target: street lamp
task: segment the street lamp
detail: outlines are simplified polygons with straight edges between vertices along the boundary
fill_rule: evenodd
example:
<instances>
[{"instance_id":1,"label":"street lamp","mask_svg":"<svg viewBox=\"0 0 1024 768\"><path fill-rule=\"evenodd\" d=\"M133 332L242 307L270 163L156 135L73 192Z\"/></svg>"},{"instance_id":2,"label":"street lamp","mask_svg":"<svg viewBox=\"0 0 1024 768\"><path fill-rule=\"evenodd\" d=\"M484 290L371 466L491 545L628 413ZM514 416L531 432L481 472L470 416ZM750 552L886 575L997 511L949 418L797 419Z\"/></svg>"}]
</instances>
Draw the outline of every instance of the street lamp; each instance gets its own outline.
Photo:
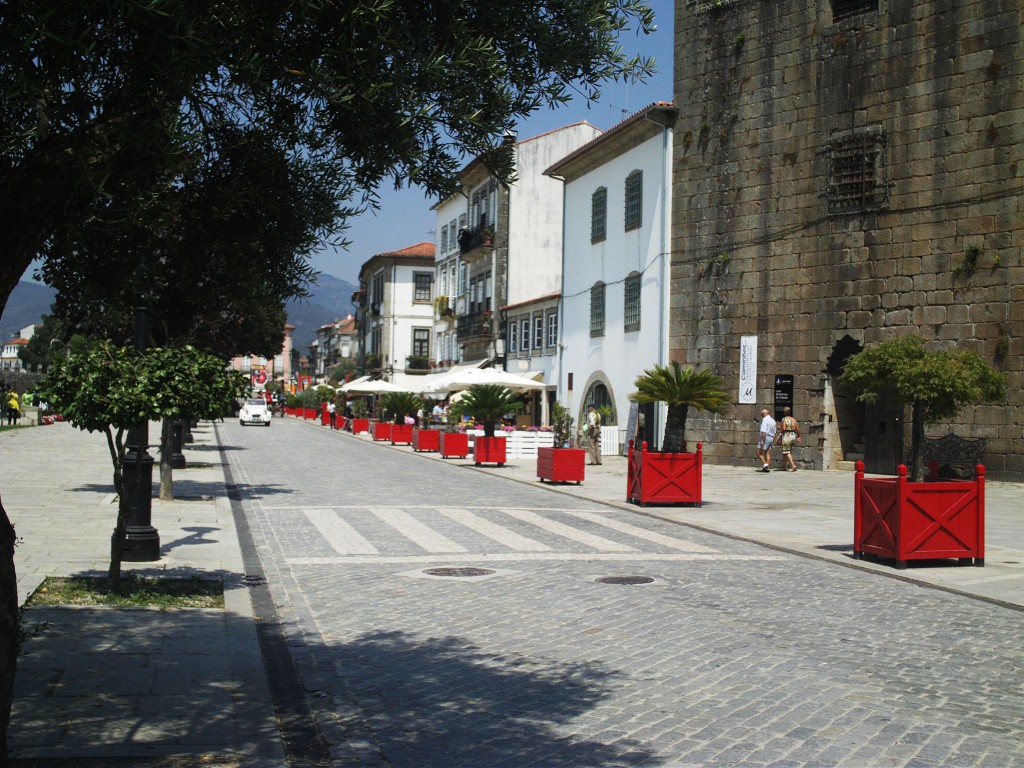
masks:
<instances>
[{"instance_id":1,"label":"street lamp","mask_svg":"<svg viewBox=\"0 0 1024 768\"><path fill-rule=\"evenodd\" d=\"M151 524L152 478L154 459L148 452L149 427L148 420L144 420L129 431L126 441L126 450L122 470L124 486L129 494L129 504L126 515L125 538L122 547L122 560L130 562L146 562L158 560L160 556L159 533ZM135 314L135 351L143 355L148 345L149 329L149 306L137 306Z\"/></svg>"}]
</instances>

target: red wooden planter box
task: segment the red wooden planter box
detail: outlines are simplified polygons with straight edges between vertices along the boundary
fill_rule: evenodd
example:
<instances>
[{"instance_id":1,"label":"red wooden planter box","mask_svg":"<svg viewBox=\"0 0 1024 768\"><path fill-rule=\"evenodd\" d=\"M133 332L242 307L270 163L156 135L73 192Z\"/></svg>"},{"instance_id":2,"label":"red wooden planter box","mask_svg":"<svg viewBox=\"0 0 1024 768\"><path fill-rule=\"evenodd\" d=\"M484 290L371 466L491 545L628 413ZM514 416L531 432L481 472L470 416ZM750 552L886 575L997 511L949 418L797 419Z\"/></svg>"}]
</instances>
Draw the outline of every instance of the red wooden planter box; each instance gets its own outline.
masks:
<instances>
[{"instance_id":1,"label":"red wooden planter box","mask_svg":"<svg viewBox=\"0 0 1024 768\"><path fill-rule=\"evenodd\" d=\"M390 440L393 445L401 444L412 445L414 428L412 424L392 424L390 431Z\"/></svg>"},{"instance_id":2,"label":"red wooden planter box","mask_svg":"<svg viewBox=\"0 0 1024 768\"><path fill-rule=\"evenodd\" d=\"M854 556L859 559L863 554L894 558L898 569L905 569L908 560L957 558L964 562L972 559L978 567L984 566L984 503L985 467L977 464L975 480L912 483L907 480L907 466L899 465L897 477L864 478L864 462L857 461L855 478L855 505Z\"/></svg>"},{"instance_id":3,"label":"red wooden planter box","mask_svg":"<svg viewBox=\"0 0 1024 768\"><path fill-rule=\"evenodd\" d=\"M412 446L415 451L430 451L435 452L439 450L441 432L437 430L427 429L414 429L412 433Z\"/></svg>"},{"instance_id":4,"label":"red wooden planter box","mask_svg":"<svg viewBox=\"0 0 1024 768\"><path fill-rule=\"evenodd\" d=\"M344 430L347 423L347 419L339 413L336 417L336 425L338 430Z\"/></svg>"},{"instance_id":5,"label":"red wooden planter box","mask_svg":"<svg viewBox=\"0 0 1024 768\"><path fill-rule=\"evenodd\" d=\"M477 436L474 442L474 461L477 466L483 463L494 463L503 468L506 461L506 437L493 437Z\"/></svg>"},{"instance_id":6,"label":"red wooden planter box","mask_svg":"<svg viewBox=\"0 0 1024 768\"><path fill-rule=\"evenodd\" d=\"M457 457L463 458L468 456L468 436L466 433L454 432L443 432L440 437L439 444L440 451L442 458Z\"/></svg>"},{"instance_id":7,"label":"red wooden planter box","mask_svg":"<svg viewBox=\"0 0 1024 768\"><path fill-rule=\"evenodd\" d=\"M650 504L679 504L700 507L702 503L702 443L698 443L696 453L661 453L648 451L646 441L636 450L632 439L629 444L627 471L627 501L642 506Z\"/></svg>"},{"instance_id":8,"label":"red wooden planter box","mask_svg":"<svg viewBox=\"0 0 1024 768\"><path fill-rule=\"evenodd\" d=\"M322 403L320 411L321 415L321 426L329 426L329 414L328 410L327 403Z\"/></svg>"},{"instance_id":9,"label":"red wooden planter box","mask_svg":"<svg viewBox=\"0 0 1024 768\"><path fill-rule=\"evenodd\" d=\"M372 425L372 439L375 441L385 441L391 439L391 429L393 425L391 422L374 422Z\"/></svg>"},{"instance_id":10,"label":"red wooden planter box","mask_svg":"<svg viewBox=\"0 0 1024 768\"><path fill-rule=\"evenodd\" d=\"M304 419L311 420L315 419L316 415L316 409L307 407L303 409L303 415Z\"/></svg>"},{"instance_id":11,"label":"red wooden planter box","mask_svg":"<svg viewBox=\"0 0 1024 768\"><path fill-rule=\"evenodd\" d=\"M352 418L352 433L357 434L368 433L370 430L370 422L368 418Z\"/></svg>"},{"instance_id":12,"label":"red wooden planter box","mask_svg":"<svg viewBox=\"0 0 1024 768\"><path fill-rule=\"evenodd\" d=\"M552 482L575 482L579 484L584 480L586 450L578 448L539 447L537 459L537 475L541 482L545 480Z\"/></svg>"}]
</instances>

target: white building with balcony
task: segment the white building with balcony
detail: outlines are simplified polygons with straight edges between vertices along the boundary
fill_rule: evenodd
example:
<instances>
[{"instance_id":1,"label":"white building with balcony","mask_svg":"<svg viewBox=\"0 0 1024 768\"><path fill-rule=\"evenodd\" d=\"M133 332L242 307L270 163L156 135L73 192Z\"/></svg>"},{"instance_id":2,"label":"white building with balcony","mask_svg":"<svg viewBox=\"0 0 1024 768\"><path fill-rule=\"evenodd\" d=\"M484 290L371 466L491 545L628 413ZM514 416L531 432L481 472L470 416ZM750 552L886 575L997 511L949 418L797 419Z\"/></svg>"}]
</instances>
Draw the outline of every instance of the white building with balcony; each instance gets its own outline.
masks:
<instances>
[{"instance_id":1,"label":"white building with balcony","mask_svg":"<svg viewBox=\"0 0 1024 768\"><path fill-rule=\"evenodd\" d=\"M516 182L510 186L501 185L481 157L474 160L459 173L460 192L435 204L438 237L435 273L437 288L434 361L441 368L460 362L489 361L518 373L529 373L551 384L547 393L534 395L527 412L533 424L546 423L554 396L557 323L556 310L561 278L562 218L563 195L560 182L543 174L548 166L602 134L599 129L582 121L512 144ZM514 310L516 327L526 320L532 330L536 313L546 327L542 345L511 349L509 336L512 322L509 312ZM549 327L555 333L547 345ZM548 314L554 318L548 327Z\"/></svg>"},{"instance_id":2,"label":"white building with balcony","mask_svg":"<svg viewBox=\"0 0 1024 768\"><path fill-rule=\"evenodd\" d=\"M672 134L678 111L671 103L659 102L639 111L600 136L547 168L546 175L564 183L564 237L556 376L559 401L570 411L578 427L585 424L588 403L610 406L620 443L632 436L623 432L642 418L648 443L654 443L664 419L663 407L643 406L629 418L634 379L651 365L666 363L670 250ZM538 324L535 319L530 344L535 344Z\"/></svg>"},{"instance_id":3,"label":"white building with balcony","mask_svg":"<svg viewBox=\"0 0 1024 768\"><path fill-rule=\"evenodd\" d=\"M357 306L356 323L358 330L358 369L363 373L378 374L394 382L396 375L428 373L432 344L434 308L435 245L424 242L395 251L376 254L362 265L359 276L360 289L352 297Z\"/></svg>"}]
</instances>

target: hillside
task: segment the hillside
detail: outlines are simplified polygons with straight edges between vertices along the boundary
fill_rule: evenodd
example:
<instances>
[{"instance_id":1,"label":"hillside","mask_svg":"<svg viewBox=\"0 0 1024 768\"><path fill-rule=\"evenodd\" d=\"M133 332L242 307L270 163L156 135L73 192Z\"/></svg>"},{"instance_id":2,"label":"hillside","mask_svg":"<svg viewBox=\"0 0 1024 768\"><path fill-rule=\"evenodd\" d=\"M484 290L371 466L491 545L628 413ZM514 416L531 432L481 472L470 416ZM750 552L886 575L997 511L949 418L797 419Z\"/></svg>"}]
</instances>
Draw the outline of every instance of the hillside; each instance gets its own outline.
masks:
<instances>
[{"instance_id":1,"label":"hillside","mask_svg":"<svg viewBox=\"0 0 1024 768\"><path fill-rule=\"evenodd\" d=\"M301 354L305 354L309 345L315 337L316 328L354 313L351 296L356 289L353 285L332 275L320 273L317 285L311 287L309 298L299 301L289 302L286 306L288 322L295 326L293 333L293 345Z\"/></svg>"},{"instance_id":2,"label":"hillside","mask_svg":"<svg viewBox=\"0 0 1024 768\"><path fill-rule=\"evenodd\" d=\"M6 341L16 336L21 329L29 325L41 322L42 315L49 313L51 305L55 297L55 290L47 286L36 282L21 280L17 285L9 298L0 321L0 339Z\"/></svg>"},{"instance_id":3,"label":"hillside","mask_svg":"<svg viewBox=\"0 0 1024 768\"><path fill-rule=\"evenodd\" d=\"M286 307L289 322L296 327L293 336L296 348L304 354L310 342L314 339L317 328L354 312L350 297L355 289L352 284L328 274L321 274L317 285L312 286L310 297L301 301L289 302ZM50 287L30 281L20 281L12 293L0 322L0 339L7 340L13 337L23 328L31 324L40 322L42 315L48 313L56 292Z\"/></svg>"}]
</instances>

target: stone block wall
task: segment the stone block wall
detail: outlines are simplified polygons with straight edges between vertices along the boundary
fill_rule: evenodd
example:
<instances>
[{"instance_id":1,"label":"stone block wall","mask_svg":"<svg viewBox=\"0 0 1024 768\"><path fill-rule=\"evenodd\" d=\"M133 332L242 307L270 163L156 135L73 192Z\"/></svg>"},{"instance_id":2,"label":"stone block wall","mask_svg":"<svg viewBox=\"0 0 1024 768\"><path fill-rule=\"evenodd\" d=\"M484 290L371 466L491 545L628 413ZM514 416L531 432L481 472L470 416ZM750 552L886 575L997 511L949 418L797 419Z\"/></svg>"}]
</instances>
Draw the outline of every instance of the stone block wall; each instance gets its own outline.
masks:
<instances>
[{"instance_id":1,"label":"stone block wall","mask_svg":"<svg viewBox=\"0 0 1024 768\"><path fill-rule=\"evenodd\" d=\"M1006 403L967 409L951 424L933 425L928 433L988 437L986 463L993 478L1024 479L1024 72L1024 11L1019 0L880 0L858 4L836 0L676 0L675 100L681 111L675 134L674 199L669 342L672 357L715 370L737 389L740 336L757 335L759 404L737 405L725 419L691 415L687 438L704 441L709 459L752 462L756 413L770 402L775 374L795 376L794 411L806 429L802 461L822 467L855 455L871 434L862 434L863 411L828 372L830 358L845 336L863 345L904 333L919 333L933 349L956 344L973 350L1009 376ZM836 21L836 5L861 11ZM842 446L827 436L842 433Z\"/></svg>"}]
</instances>

